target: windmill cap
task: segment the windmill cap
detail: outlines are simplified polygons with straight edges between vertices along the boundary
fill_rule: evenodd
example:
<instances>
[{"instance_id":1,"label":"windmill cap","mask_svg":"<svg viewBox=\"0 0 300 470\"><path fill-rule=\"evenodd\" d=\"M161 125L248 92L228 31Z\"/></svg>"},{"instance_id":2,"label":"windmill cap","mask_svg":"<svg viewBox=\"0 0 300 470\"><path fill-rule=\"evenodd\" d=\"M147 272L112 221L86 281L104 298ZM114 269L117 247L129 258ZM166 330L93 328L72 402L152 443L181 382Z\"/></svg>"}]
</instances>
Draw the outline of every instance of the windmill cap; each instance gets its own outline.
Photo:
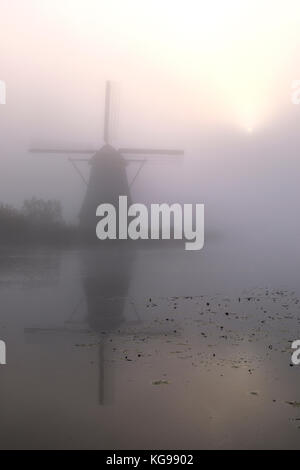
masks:
<instances>
[{"instance_id":1,"label":"windmill cap","mask_svg":"<svg viewBox=\"0 0 300 470\"><path fill-rule=\"evenodd\" d=\"M111 162L117 163L124 164L126 163L124 159L120 153L115 148L110 145L106 144L92 157L91 162L91 163L95 163L97 161L103 161L107 160Z\"/></svg>"}]
</instances>

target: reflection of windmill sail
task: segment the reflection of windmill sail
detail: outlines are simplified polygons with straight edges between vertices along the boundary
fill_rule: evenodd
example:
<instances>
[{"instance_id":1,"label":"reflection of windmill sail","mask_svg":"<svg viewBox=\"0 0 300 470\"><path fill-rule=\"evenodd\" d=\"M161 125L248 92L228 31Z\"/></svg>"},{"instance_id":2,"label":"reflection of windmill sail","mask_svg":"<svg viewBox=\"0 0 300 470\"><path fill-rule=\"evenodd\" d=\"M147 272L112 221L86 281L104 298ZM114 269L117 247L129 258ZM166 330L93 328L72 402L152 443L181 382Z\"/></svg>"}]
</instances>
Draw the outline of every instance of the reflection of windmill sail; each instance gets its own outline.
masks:
<instances>
[{"instance_id":1,"label":"reflection of windmill sail","mask_svg":"<svg viewBox=\"0 0 300 470\"><path fill-rule=\"evenodd\" d=\"M133 261L134 253L127 245L118 243L111 246L104 242L104 248L86 250L82 257L82 279L84 292L86 296L87 314L87 322L92 330L100 333L109 333L117 330L126 321L124 312L128 297L128 293L131 277L131 270ZM107 368L105 362L105 338L102 338L99 343L99 403L103 404L111 402L113 398L114 369L112 362Z\"/></svg>"}]
</instances>

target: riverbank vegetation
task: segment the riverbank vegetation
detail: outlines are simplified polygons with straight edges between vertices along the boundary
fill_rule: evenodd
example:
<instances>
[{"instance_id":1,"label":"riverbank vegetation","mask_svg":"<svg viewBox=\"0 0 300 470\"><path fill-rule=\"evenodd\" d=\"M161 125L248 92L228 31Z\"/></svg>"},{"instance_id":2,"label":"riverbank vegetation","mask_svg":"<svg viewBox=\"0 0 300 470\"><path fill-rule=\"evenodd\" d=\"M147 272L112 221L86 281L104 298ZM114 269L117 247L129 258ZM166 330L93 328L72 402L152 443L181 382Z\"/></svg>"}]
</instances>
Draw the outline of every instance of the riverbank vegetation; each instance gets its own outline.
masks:
<instances>
[{"instance_id":1,"label":"riverbank vegetation","mask_svg":"<svg viewBox=\"0 0 300 470\"><path fill-rule=\"evenodd\" d=\"M35 197L25 200L21 209L17 209L12 206L4 204L0 204L0 243L4 244L9 243L28 244L32 243L61 244L68 244L73 242L77 237L77 227L66 223L63 218L61 205L59 201L53 200L44 200Z\"/></svg>"}]
</instances>

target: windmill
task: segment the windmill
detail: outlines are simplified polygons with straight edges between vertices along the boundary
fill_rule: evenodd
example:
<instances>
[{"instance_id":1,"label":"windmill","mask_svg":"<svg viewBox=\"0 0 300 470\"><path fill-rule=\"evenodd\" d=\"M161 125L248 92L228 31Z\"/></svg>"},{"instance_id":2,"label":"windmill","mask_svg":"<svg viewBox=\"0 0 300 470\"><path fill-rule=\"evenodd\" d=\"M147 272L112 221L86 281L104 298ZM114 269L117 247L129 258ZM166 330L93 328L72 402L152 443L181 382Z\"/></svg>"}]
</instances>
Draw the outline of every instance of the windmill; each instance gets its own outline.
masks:
<instances>
[{"instance_id":1,"label":"windmill","mask_svg":"<svg viewBox=\"0 0 300 470\"><path fill-rule=\"evenodd\" d=\"M112 111L111 107L112 95L112 84L109 80L106 84L105 101L104 125L103 136L104 146L99 150L92 149L44 148L32 148L30 152L41 154L52 154L67 155L71 164L87 186L86 194L84 200L79 216L81 228L87 232L94 233L94 229L96 224L96 210L99 204L104 203L110 203L116 206L120 195L128 196L128 201L131 201L130 190L149 158L155 156L184 156L183 150L171 149L133 148L122 148L116 149L111 144L111 137L110 126ZM126 165L133 162L138 164L138 169L131 183L128 182L126 170ZM90 176L87 182L77 164L80 162L87 162L90 166ZM74 154L81 155L81 157L71 157L69 156ZM93 155L89 158L83 158L83 155Z\"/></svg>"}]
</instances>

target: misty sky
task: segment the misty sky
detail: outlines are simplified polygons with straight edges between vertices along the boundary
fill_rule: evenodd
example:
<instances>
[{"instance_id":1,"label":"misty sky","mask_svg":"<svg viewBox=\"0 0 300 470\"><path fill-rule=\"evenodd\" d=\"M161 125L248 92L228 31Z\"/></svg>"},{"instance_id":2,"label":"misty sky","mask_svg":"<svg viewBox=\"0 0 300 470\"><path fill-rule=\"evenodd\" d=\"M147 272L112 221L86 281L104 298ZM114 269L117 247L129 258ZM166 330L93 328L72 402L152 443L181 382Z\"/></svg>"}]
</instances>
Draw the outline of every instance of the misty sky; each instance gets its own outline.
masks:
<instances>
[{"instance_id":1,"label":"misty sky","mask_svg":"<svg viewBox=\"0 0 300 470\"><path fill-rule=\"evenodd\" d=\"M207 199L216 203L226 195L232 201L238 188L245 188L246 201L251 199L253 183L262 189L267 186L272 193L279 185L297 185L300 106L291 105L291 81L300 78L300 1L234 1L118 0L0 0L0 79L7 83L7 106L0 106L0 201L20 205L25 197L36 196L61 199L67 217L75 219L85 189L67 161L61 156L48 158L30 155L26 150L32 145L43 143L78 147L88 144L96 148L102 145L104 86L107 78L117 82L114 107L113 144L125 146L177 147L186 149L185 162L179 166L154 164L145 169L135 188L135 198L141 201L183 198L204 203Z\"/></svg>"}]
</instances>

